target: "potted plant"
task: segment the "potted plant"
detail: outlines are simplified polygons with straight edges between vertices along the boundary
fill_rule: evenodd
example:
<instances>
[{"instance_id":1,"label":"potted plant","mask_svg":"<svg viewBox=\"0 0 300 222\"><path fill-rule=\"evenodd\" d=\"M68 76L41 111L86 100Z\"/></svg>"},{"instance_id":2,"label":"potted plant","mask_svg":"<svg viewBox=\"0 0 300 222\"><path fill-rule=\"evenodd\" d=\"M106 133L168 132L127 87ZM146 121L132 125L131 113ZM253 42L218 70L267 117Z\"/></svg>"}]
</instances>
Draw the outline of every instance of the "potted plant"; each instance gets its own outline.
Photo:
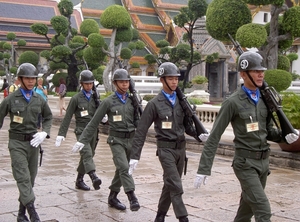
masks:
<instances>
[{"instance_id":1,"label":"potted plant","mask_svg":"<svg viewBox=\"0 0 300 222\"><path fill-rule=\"evenodd\" d=\"M205 76L197 75L191 80L193 87L192 85L192 89L197 90L207 90L208 83L208 79Z\"/></svg>"},{"instance_id":2,"label":"potted plant","mask_svg":"<svg viewBox=\"0 0 300 222\"><path fill-rule=\"evenodd\" d=\"M300 104L300 96L292 92L284 92L286 93L282 93L282 109L285 114L287 118L290 122L294 129L297 129L300 133L300 108L299 110ZM300 150L300 139L297 140L297 141L291 144L283 143L279 143L279 145L283 151L294 152L299 152Z\"/></svg>"}]
</instances>

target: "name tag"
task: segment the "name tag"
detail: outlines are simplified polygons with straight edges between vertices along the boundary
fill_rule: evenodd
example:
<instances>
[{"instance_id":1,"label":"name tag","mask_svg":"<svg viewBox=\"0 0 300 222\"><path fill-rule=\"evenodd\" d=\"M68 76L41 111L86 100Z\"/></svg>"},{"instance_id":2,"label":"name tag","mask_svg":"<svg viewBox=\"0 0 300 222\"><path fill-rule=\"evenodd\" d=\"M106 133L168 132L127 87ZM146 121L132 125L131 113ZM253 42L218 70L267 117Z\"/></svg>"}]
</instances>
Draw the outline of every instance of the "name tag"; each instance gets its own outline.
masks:
<instances>
[{"instance_id":1,"label":"name tag","mask_svg":"<svg viewBox=\"0 0 300 222\"><path fill-rule=\"evenodd\" d=\"M167 121L163 121L162 124L162 129L172 129L172 122Z\"/></svg>"},{"instance_id":2,"label":"name tag","mask_svg":"<svg viewBox=\"0 0 300 222\"><path fill-rule=\"evenodd\" d=\"M113 118L113 122L123 121L122 120L122 116L120 115L114 115Z\"/></svg>"},{"instance_id":3,"label":"name tag","mask_svg":"<svg viewBox=\"0 0 300 222\"><path fill-rule=\"evenodd\" d=\"M247 132L252 132L260 130L259 129L258 122L251 122L253 123L246 124Z\"/></svg>"},{"instance_id":4,"label":"name tag","mask_svg":"<svg viewBox=\"0 0 300 222\"><path fill-rule=\"evenodd\" d=\"M81 117L87 116L88 115L88 111L86 110L79 112L81 113Z\"/></svg>"},{"instance_id":5,"label":"name tag","mask_svg":"<svg viewBox=\"0 0 300 222\"><path fill-rule=\"evenodd\" d=\"M13 118L13 122L16 122L22 124L23 122L23 117L18 116L14 116Z\"/></svg>"}]
</instances>

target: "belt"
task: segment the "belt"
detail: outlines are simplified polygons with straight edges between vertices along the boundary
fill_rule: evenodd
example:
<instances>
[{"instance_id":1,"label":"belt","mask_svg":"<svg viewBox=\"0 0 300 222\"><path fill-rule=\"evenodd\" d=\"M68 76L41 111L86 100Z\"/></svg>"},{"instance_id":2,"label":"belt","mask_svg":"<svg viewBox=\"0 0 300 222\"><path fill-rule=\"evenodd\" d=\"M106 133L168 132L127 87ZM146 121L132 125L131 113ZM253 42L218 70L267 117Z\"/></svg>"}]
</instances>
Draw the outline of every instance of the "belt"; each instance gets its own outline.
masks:
<instances>
[{"instance_id":1,"label":"belt","mask_svg":"<svg viewBox=\"0 0 300 222\"><path fill-rule=\"evenodd\" d=\"M13 133L9 132L9 139L13 139L21 141L29 141L33 139L33 135L35 134L21 134Z\"/></svg>"},{"instance_id":2,"label":"belt","mask_svg":"<svg viewBox=\"0 0 300 222\"><path fill-rule=\"evenodd\" d=\"M241 157L253 159L259 160L261 159L265 159L269 157L270 153L270 149L265 150L261 151L253 151L241 149L236 149L235 152L236 155Z\"/></svg>"},{"instance_id":3,"label":"belt","mask_svg":"<svg viewBox=\"0 0 300 222\"><path fill-rule=\"evenodd\" d=\"M110 130L109 135L112 136L118 137L121 138L132 138L134 136L135 132L135 130L130 132L124 132L114 131Z\"/></svg>"},{"instance_id":4,"label":"belt","mask_svg":"<svg viewBox=\"0 0 300 222\"><path fill-rule=\"evenodd\" d=\"M178 149L182 148L182 144L186 142L184 140L182 141L169 141L157 140L157 147L160 148L169 148Z\"/></svg>"}]
</instances>

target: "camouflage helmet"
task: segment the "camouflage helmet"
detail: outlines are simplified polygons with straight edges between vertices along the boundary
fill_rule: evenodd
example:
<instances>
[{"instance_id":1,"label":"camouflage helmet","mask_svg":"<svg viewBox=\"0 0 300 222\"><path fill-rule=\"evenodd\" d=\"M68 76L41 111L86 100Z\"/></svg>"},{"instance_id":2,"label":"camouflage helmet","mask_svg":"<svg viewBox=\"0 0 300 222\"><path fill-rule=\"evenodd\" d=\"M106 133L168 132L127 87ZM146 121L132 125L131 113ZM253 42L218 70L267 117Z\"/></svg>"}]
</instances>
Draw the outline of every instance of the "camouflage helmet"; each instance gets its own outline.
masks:
<instances>
[{"instance_id":1,"label":"camouflage helmet","mask_svg":"<svg viewBox=\"0 0 300 222\"><path fill-rule=\"evenodd\" d=\"M93 83L95 79L93 73L89 70L83 70L80 74L80 82L83 83Z\"/></svg>"},{"instance_id":2,"label":"camouflage helmet","mask_svg":"<svg viewBox=\"0 0 300 222\"><path fill-rule=\"evenodd\" d=\"M173 76L179 76L181 75L178 67L173 63L169 62L164 62L166 63L163 63L159 66L158 71L158 77Z\"/></svg>"},{"instance_id":3,"label":"camouflage helmet","mask_svg":"<svg viewBox=\"0 0 300 222\"><path fill-rule=\"evenodd\" d=\"M248 52L245 52L239 57L238 62L238 71L258 70L267 70L267 68L263 67L261 64L263 60L262 56L259 54L255 52L251 51L246 51Z\"/></svg>"},{"instance_id":4,"label":"camouflage helmet","mask_svg":"<svg viewBox=\"0 0 300 222\"><path fill-rule=\"evenodd\" d=\"M20 77L33 77L37 78L38 76L38 72L35 66L30 63L24 63L20 65L17 70L17 76Z\"/></svg>"},{"instance_id":5,"label":"camouflage helmet","mask_svg":"<svg viewBox=\"0 0 300 222\"><path fill-rule=\"evenodd\" d=\"M116 69L113 74L113 81L120 80L130 80L130 76L127 71L128 70L122 69Z\"/></svg>"}]
</instances>

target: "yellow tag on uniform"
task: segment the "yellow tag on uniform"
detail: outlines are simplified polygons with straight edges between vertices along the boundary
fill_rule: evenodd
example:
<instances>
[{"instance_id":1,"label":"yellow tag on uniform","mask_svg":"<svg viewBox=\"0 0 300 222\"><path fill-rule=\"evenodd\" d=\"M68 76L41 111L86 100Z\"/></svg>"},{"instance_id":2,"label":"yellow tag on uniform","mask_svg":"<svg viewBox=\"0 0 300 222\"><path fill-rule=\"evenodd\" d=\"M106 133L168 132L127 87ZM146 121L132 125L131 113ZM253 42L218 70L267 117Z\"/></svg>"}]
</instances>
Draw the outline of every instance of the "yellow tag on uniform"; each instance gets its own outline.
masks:
<instances>
[{"instance_id":1,"label":"yellow tag on uniform","mask_svg":"<svg viewBox=\"0 0 300 222\"><path fill-rule=\"evenodd\" d=\"M16 122L22 124L23 122L23 117L17 116L15 115L13 118L13 122Z\"/></svg>"},{"instance_id":2,"label":"yellow tag on uniform","mask_svg":"<svg viewBox=\"0 0 300 222\"><path fill-rule=\"evenodd\" d=\"M81 117L87 116L88 115L88 111L86 110L79 112L81 113Z\"/></svg>"},{"instance_id":3,"label":"yellow tag on uniform","mask_svg":"<svg viewBox=\"0 0 300 222\"><path fill-rule=\"evenodd\" d=\"M172 129L172 122L168 121L163 121L162 124L162 129Z\"/></svg>"},{"instance_id":4,"label":"yellow tag on uniform","mask_svg":"<svg viewBox=\"0 0 300 222\"><path fill-rule=\"evenodd\" d=\"M123 121L122 120L122 116L120 115L114 115L113 118L113 122Z\"/></svg>"},{"instance_id":5,"label":"yellow tag on uniform","mask_svg":"<svg viewBox=\"0 0 300 222\"><path fill-rule=\"evenodd\" d=\"M252 123L246 124L247 132L252 132L260 130L259 129L258 122L254 122Z\"/></svg>"}]
</instances>

